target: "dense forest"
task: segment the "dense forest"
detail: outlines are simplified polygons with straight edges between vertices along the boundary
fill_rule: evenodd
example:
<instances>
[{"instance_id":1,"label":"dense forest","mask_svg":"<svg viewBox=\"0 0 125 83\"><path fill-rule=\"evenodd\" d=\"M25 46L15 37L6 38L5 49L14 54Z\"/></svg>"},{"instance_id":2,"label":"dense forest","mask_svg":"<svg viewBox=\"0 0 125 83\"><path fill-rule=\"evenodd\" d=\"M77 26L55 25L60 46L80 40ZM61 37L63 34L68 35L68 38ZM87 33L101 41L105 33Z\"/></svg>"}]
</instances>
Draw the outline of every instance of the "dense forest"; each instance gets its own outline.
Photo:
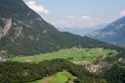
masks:
<instances>
[{"instance_id":1,"label":"dense forest","mask_svg":"<svg viewBox=\"0 0 125 83\"><path fill-rule=\"evenodd\" d=\"M46 76L49 76L61 71L65 70L71 73L72 75L77 77L78 78L74 80L75 82L76 83L106 83L106 81L98 76L98 75L91 73L90 73L82 66L76 65L66 60L62 59L57 59L49 61L44 61L37 63L27 63L11 62L6 62L0 63L0 83L23 83L32 81L36 80L41 79Z\"/></svg>"},{"instance_id":2,"label":"dense forest","mask_svg":"<svg viewBox=\"0 0 125 83\"><path fill-rule=\"evenodd\" d=\"M120 62L125 63L125 50L121 50L116 56L108 56L103 60L107 62L109 63L107 64L112 64ZM109 55L110 55L110 54L109 53Z\"/></svg>"},{"instance_id":3,"label":"dense forest","mask_svg":"<svg viewBox=\"0 0 125 83\"><path fill-rule=\"evenodd\" d=\"M122 48L106 43L96 40L91 39L87 37L81 37L77 35L73 35L73 34L66 32L62 32L64 33L52 34L50 35L46 34L46 36L42 36L44 37L39 40L40 41L34 42L36 41L31 41L28 39L27 38L23 40L20 38L14 42L6 41L8 39L5 39L11 36L7 36L0 41L0 49L2 50L6 50L9 54L18 55L32 55L36 54L49 52L56 51L60 49L67 48L77 47L78 48L95 48L99 47L107 49L113 49L117 51L123 50L122 49Z\"/></svg>"},{"instance_id":4,"label":"dense forest","mask_svg":"<svg viewBox=\"0 0 125 83\"><path fill-rule=\"evenodd\" d=\"M64 71L65 70L69 72L74 76L78 78L73 81L76 83L95 83L93 82L100 83L124 83L125 81L125 67L124 60L125 51L121 51L119 54L114 57L110 57L110 59L105 59L110 63L108 64L115 62L111 68L105 72L100 76L96 74L90 72L86 70L84 66L76 65L66 60L62 59L58 59L50 60L52 61L47 60L40 62L27 63L13 62L1 62L0 65L0 82L3 83L24 83L33 81L41 79L44 77L52 75L58 72ZM117 60L122 59L120 62Z\"/></svg>"},{"instance_id":5,"label":"dense forest","mask_svg":"<svg viewBox=\"0 0 125 83\"><path fill-rule=\"evenodd\" d=\"M109 82L107 83L125 83L125 64L121 63L118 63L114 65L104 74L104 78Z\"/></svg>"},{"instance_id":6,"label":"dense forest","mask_svg":"<svg viewBox=\"0 0 125 83\"><path fill-rule=\"evenodd\" d=\"M105 57L107 58L103 60L109 63L107 64L112 64L111 68L105 72L104 73L103 78L107 80L108 83L125 83L125 50L122 51L115 56L113 56Z\"/></svg>"}]
</instances>

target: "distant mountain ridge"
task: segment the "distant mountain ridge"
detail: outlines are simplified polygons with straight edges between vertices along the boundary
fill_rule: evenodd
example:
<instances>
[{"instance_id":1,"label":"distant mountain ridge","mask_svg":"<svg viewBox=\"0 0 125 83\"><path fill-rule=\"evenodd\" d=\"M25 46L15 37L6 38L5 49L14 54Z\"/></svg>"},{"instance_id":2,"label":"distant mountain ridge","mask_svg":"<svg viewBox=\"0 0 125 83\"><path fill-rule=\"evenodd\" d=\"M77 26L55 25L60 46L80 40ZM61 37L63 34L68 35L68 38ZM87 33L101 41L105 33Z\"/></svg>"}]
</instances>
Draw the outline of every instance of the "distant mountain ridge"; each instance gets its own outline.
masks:
<instances>
[{"instance_id":1,"label":"distant mountain ridge","mask_svg":"<svg viewBox=\"0 0 125 83\"><path fill-rule=\"evenodd\" d=\"M29 8L28 7L22 0L0 0L0 49L1 51L4 50L13 55L32 55L41 53L50 52L58 50L62 48L81 47L90 48L97 47L101 47L115 49L120 49L118 48L113 46L99 41L93 40L89 38L71 34L72 33L64 32L60 32L53 26L45 21L35 12Z\"/></svg>"},{"instance_id":2,"label":"distant mountain ridge","mask_svg":"<svg viewBox=\"0 0 125 83\"><path fill-rule=\"evenodd\" d=\"M88 34L94 32L92 31L98 30L103 28L108 24L102 24L92 27L87 27L83 28L79 27L70 28L66 27L62 28L58 28L59 31L64 32L62 31L68 32L82 36L84 36Z\"/></svg>"},{"instance_id":3,"label":"distant mountain ridge","mask_svg":"<svg viewBox=\"0 0 125 83\"><path fill-rule=\"evenodd\" d=\"M106 27L103 29L95 31L92 33L87 36L89 37L103 41L108 42L112 44L114 44L125 48L125 16L121 18L110 24Z\"/></svg>"}]
</instances>

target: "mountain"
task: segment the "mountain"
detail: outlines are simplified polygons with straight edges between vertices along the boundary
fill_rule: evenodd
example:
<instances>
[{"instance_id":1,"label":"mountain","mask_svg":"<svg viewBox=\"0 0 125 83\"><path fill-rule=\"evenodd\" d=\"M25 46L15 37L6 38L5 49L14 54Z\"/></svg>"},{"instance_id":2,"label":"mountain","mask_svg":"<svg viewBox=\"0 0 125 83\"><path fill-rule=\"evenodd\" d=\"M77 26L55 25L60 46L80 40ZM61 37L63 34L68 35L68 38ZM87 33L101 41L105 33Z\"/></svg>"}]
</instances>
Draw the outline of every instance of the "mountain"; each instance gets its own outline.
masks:
<instances>
[{"instance_id":1,"label":"mountain","mask_svg":"<svg viewBox=\"0 0 125 83\"><path fill-rule=\"evenodd\" d=\"M119 49L119 48L108 44L85 37L83 37L66 32L62 32L58 31L55 27L48 23L44 20L35 12L29 8L28 7L22 0L0 0L0 50L3 51L7 51L8 54L17 55L32 55L41 53L50 52L58 50L62 48L81 47L90 48L97 47L101 47L115 49Z\"/></svg>"},{"instance_id":2,"label":"mountain","mask_svg":"<svg viewBox=\"0 0 125 83\"><path fill-rule=\"evenodd\" d=\"M57 29L62 32L65 32L63 31L68 32L82 36L84 36L90 33L91 33L96 30L104 28L106 25L107 24L102 24L92 27L80 28L81 27L71 28L66 27Z\"/></svg>"},{"instance_id":3,"label":"mountain","mask_svg":"<svg viewBox=\"0 0 125 83\"><path fill-rule=\"evenodd\" d=\"M52 46L50 48L46 47L44 48L49 50L49 51L54 48L52 43L49 38L49 34L50 35L54 33L59 33L59 31L54 27L42 19L39 15L29 8L28 7L22 0L0 0L0 49L2 50L6 50L11 53L16 52L17 50L18 54L27 53L25 54L36 53L40 52L40 48L44 47L44 46L47 42L48 46ZM43 51L44 53L44 50Z\"/></svg>"},{"instance_id":4,"label":"mountain","mask_svg":"<svg viewBox=\"0 0 125 83\"><path fill-rule=\"evenodd\" d=\"M103 29L95 31L87 36L89 36L89 37L100 40L105 42L109 42L109 43L117 45L125 48L125 16L121 18L110 24Z\"/></svg>"}]
</instances>

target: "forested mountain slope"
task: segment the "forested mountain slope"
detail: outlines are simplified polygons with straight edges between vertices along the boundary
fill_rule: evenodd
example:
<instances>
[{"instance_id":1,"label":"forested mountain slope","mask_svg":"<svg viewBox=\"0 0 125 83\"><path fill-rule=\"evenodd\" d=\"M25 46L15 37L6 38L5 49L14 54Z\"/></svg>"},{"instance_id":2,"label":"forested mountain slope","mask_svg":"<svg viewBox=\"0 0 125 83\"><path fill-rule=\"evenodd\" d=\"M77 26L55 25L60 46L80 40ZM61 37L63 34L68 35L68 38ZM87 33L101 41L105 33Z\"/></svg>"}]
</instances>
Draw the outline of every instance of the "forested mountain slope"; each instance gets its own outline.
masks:
<instances>
[{"instance_id":1,"label":"forested mountain slope","mask_svg":"<svg viewBox=\"0 0 125 83\"><path fill-rule=\"evenodd\" d=\"M87 36L89 36L89 37L103 41L108 42L112 44L114 44L125 48L125 16L121 18L110 24L103 29L95 31Z\"/></svg>"},{"instance_id":2,"label":"forested mountain slope","mask_svg":"<svg viewBox=\"0 0 125 83\"><path fill-rule=\"evenodd\" d=\"M0 0L0 50L4 50L8 52L9 54L18 55L32 55L42 53L55 51L62 48L81 47L87 47L91 48L96 47L103 47L105 48L120 49L116 47L108 44L107 43L103 43L99 41L93 40L89 38L85 37L84 38L80 36L71 34L72 33L64 32L59 32L55 27L48 23L39 16L39 15L29 8L28 7L22 0Z\"/></svg>"}]
</instances>

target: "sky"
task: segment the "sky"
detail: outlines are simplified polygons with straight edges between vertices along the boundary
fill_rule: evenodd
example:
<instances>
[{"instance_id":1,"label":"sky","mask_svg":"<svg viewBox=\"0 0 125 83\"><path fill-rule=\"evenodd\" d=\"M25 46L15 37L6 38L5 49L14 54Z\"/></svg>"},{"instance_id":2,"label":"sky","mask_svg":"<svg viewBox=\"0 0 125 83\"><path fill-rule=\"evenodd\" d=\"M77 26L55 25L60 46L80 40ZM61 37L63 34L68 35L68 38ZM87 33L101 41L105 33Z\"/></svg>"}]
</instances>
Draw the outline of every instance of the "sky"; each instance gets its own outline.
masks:
<instances>
[{"instance_id":1,"label":"sky","mask_svg":"<svg viewBox=\"0 0 125 83\"><path fill-rule=\"evenodd\" d=\"M55 26L57 28L88 28L96 26L102 24L108 24L124 16L125 16L125 0L23 0L29 7L35 11L44 19L48 22Z\"/></svg>"}]
</instances>

